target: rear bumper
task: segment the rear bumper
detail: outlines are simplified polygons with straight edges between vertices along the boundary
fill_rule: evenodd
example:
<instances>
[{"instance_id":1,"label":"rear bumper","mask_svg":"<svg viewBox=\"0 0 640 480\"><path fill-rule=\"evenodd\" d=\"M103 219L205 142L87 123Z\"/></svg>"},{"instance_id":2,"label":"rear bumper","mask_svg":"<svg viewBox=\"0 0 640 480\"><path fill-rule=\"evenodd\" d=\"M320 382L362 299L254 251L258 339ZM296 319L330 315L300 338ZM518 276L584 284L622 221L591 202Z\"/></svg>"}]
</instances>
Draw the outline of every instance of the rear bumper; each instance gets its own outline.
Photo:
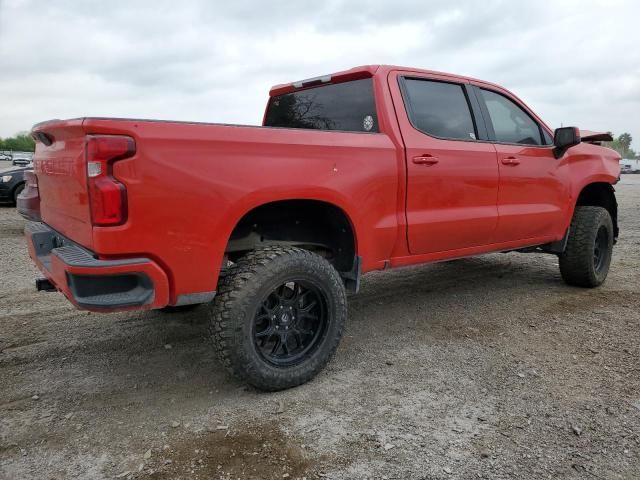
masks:
<instances>
[{"instance_id":1,"label":"rear bumper","mask_svg":"<svg viewBox=\"0 0 640 480\"><path fill-rule=\"evenodd\" d=\"M169 283L166 273L152 260L143 257L112 260L100 260L91 252L61 235L42 222L29 222L25 229L30 256L49 281L79 308L94 311L108 311L161 308L169 304Z\"/></svg>"}]
</instances>

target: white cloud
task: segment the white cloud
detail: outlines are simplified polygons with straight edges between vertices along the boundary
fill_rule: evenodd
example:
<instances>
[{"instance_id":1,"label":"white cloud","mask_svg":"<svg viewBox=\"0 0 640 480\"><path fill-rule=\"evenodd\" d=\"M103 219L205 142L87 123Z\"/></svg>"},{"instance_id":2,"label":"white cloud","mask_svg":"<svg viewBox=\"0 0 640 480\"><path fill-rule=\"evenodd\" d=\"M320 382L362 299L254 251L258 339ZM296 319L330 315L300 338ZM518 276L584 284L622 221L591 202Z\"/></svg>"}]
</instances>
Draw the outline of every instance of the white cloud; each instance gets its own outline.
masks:
<instances>
[{"instance_id":1,"label":"white cloud","mask_svg":"<svg viewBox=\"0 0 640 480\"><path fill-rule=\"evenodd\" d=\"M369 63L401 64L468 75L499 83L520 96L552 126L575 124L588 129L628 131L640 142L640 128L636 112L640 110L640 34L637 26L640 4L630 1L551 1L519 2L492 0L481 3L416 0L399 0L388 3L366 1L286 2L233 1L226 4L205 1L58 1L0 0L0 136L8 136L46 119L91 115L257 124L261 121L269 86Z\"/></svg>"}]
</instances>

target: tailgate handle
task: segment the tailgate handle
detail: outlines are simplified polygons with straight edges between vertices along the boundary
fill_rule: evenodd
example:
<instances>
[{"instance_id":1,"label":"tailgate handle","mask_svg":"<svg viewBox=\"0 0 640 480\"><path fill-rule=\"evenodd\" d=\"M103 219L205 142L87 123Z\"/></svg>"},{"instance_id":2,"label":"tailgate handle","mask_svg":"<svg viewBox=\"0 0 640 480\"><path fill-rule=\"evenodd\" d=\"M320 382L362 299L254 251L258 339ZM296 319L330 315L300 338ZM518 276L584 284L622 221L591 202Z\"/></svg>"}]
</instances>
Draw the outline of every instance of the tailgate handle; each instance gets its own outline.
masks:
<instances>
[{"instance_id":1,"label":"tailgate handle","mask_svg":"<svg viewBox=\"0 0 640 480\"><path fill-rule=\"evenodd\" d=\"M439 159L429 154L423 154L425 155L415 156L412 159L412 160L414 164L423 165L433 165L438 163Z\"/></svg>"}]
</instances>

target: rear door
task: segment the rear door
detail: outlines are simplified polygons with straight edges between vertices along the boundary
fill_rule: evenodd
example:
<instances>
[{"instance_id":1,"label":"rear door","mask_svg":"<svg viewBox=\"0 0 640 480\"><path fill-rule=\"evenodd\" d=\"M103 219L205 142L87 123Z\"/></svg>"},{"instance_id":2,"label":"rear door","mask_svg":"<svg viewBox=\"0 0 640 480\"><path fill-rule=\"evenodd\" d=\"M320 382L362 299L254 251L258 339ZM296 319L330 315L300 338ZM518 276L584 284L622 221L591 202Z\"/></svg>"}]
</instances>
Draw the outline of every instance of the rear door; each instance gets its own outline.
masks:
<instances>
[{"instance_id":1,"label":"rear door","mask_svg":"<svg viewBox=\"0 0 640 480\"><path fill-rule=\"evenodd\" d=\"M497 242L514 241L561 235L566 215L566 207L570 195L567 178L568 170L566 161L554 157L552 136L519 101L506 92L477 86L474 89L484 114L489 135L496 148L499 163L500 179L498 202L499 220L495 238Z\"/></svg>"},{"instance_id":2,"label":"rear door","mask_svg":"<svg viewBox=\"0 0 640 480\"><path fill-rule=\"evenodd\" d=\"M487 138L483 123L475 121L474 112L479 115L479 109L474 97L470 96L466 84L443 76L394 71L390 76L390 84L406 149L407 181L406 207L408 243L411 254L424 254L462 249L491 243L497 224L498 169L495 148L489 143L478 141Z\"/></svg>"}]
</instances>

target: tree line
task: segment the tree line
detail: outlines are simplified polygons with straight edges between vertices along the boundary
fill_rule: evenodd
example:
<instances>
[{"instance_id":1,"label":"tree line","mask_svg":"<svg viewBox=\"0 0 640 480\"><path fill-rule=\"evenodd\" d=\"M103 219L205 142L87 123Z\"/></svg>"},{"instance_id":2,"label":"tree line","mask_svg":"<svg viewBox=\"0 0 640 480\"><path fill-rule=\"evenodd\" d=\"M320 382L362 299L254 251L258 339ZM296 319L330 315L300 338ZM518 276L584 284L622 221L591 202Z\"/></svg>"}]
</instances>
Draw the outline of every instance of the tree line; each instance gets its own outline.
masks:
<instances>
[{"instance_id":1,"label":"tree line","mask_svg":"<svg viewBox=\"0 0 640 480\"><path fill-rule=\"evenodd\" d=\"M616 151L620 154L622 158L627 159L634 159L638 158L638 154L630 147L632 140L632 136L628 133L625 132L620 135L611 142L604 142L603 145L611 148Z\"/></svg>"},{"instance_id":2,"label":"tree line","mask_svg":"<svg viewBox=\"0 0 640 480\"><path fill-rule=\"evenodd\" d=\"M35 152L35 142L27 132L23 132L11 137L9 137L4 139L0 138L0 151L14 151Z\"/></svg>"}]
</instances>

